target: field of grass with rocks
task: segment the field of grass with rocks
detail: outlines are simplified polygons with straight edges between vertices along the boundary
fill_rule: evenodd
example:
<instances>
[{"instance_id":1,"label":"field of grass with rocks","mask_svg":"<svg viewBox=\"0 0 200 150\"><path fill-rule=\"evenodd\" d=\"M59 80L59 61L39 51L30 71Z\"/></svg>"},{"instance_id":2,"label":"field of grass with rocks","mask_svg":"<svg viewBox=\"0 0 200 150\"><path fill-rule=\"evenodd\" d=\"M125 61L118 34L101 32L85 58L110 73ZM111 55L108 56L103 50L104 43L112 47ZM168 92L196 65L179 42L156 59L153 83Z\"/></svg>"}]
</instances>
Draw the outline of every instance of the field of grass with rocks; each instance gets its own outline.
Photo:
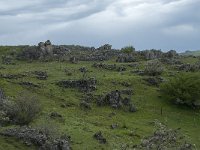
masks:
<instances>
[{"instance_id":1,"label":"field of grass with rocks","mask_svg":"<svg viewBox=\"0 0 200 150\"><path fill-rule=\"evenodd\" d=\"M34 149L47 150L103 150L136 150L140 149L149 150L196 150L200 149L200 85L194 85L193 82L200 83L200 56L182 56L172 50L168 52L163 52L159 50L154 50L137 51L131 46L125 47L120 50L112 49L111 45L107 44L97 48L72 45L64 45L58 46L54 45L49 41L41 42L36 46L0 46L0 53L0 127L0 150L30 150Z\"/></svg>"}]
</instances>

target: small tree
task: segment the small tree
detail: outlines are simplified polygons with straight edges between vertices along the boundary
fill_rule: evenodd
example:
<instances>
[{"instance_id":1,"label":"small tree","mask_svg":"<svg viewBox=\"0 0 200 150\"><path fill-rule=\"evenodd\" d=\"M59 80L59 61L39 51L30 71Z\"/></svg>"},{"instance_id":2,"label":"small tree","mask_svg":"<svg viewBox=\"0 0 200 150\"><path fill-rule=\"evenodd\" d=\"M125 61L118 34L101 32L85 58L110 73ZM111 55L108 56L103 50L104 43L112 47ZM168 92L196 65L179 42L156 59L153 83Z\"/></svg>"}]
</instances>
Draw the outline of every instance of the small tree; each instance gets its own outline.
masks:
<instances>
[{"instance_id":1,"label":"small tree","mask_svg":"<svg viewBox=\"0 0 200 150\"><path fill-rule=\"evenodd\" d=\"M127 46L123 48L120 50L124 53L128 54L128 55L134 52L135 50L136 49L132 46Z\"/></svg>"},{"instance_id":2,"label":"small tree","mask_svg":"<svg viewBox=\"0 0 200 150\"><path fill-rule=\"evenodd\" d=\"M7 114L11 121L17 124L22 125L26 125L30 123L36 116L40 111L40 105L37 98L36 97L29 94L30 93L23 92L22 93L21 92L15 101L13 102L15 103L11 103L7 110Z\"/></svg>"},{"instance_id":3,"label":"small tree","mask_svg":"<svg viewBox=\"0 0 200 150\"><path fill-rule=\"evenodd\" d=\"M191 107L194 108L200 107L200 75L197 73L183 73L175 77L161 86L161 91L163 95L166 99L171 100L177 104L186 105Z\"/></svg>"}]
</instances>

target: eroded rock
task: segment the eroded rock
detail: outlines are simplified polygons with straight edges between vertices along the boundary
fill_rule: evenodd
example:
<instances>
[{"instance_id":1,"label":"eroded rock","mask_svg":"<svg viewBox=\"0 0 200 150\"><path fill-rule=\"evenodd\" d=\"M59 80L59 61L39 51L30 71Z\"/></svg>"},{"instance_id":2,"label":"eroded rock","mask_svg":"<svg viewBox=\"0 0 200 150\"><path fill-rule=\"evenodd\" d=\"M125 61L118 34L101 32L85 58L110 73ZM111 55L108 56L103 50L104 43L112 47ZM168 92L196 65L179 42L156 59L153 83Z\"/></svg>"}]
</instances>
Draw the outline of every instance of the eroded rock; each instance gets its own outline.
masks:
<instances>
[{"instance_id":1,"label":"eroded rock","mask_svg":"<svg viewBox=\"0 0 200 150\"><path fill-rule=\"evenodd\" d=\"M39 88L41 87L37 84L35 84L31 82L24 82L26 81L18 83L20 84L20 85L32 88Z\"/></svg>"},{"instance_id":2,"label":"eroded rock","mask_svg":"<svg viewBox=\"0 0 200 150\"><path fill-rule=\"evenodd\" d=\"M70 143L70 138L65 136L64 138L64 136L57 139L53 139L52 141L51 137L50 137L41 131L36 129L31 128L24 126L25 127L17 128L7 129L1 132L0 135L10 137L14 137L23 141L28 146L32 145L32 144L38 147L39 149L40 150L71 150Z\"/></svg>"},{"instance_id":3,"label":"eroded rock","mask_svg":"<svg viewBox=\"0 0 200 150\"><path fill-rule=\"evenodd\" d=\"M98 98L97 99L97 105L100 106L106 106L106 105L116 109L124 108L129 111L131 112L135 112L136 111L136 107L132 104L130 98L126 97L124 97L126 98L122 97L122 92L117 90L116 91L112 91L109 93L103 96L101 96Z\"/></svg>"},{"instance_id":4,"label":"eroded rock","mask_svg":"<svg viewBox=\"0 0 200 150\"><path fill-rule=\"evenodd\" d=\"M73 80L66 80L60 81L56 83L58 86L65 88L77 88L81 90L81 91L85 91L88 92L96 90L96 84L97 82L95 78L91 78L87 79Z\"/></svg>"},{"instance_id":5,"label":"eroded rock","mask_svg":"<svg viewBox=\"0 0 200 150\"><path fill-rule=\"evenodd\" d=\"M107 142L106 138L104 138L101 131L100 131L96 133L95 133L93 137L97 140L98 140L100 144L106 144Z\"/></svg>"},{"instance_id":6,"label":"eroded rock","mask_svg":"<svg viewBox=\"0 0 200 150\"><path fill-rule=\"evenodd\" d=\"M42 80L46 80L48 77L48 75L46 71L35 71L34 74L35 74L37 79Z\"/></svg>"}]
</instances>

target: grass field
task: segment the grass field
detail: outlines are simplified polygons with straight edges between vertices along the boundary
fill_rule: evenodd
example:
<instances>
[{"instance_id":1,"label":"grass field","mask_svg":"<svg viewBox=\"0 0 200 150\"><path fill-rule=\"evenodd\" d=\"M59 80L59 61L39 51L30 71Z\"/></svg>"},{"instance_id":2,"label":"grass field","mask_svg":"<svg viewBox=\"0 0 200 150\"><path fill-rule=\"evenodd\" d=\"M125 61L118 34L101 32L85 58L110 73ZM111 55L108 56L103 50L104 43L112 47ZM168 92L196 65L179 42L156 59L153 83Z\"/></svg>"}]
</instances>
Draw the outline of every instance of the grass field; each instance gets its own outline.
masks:
<instances>
[{"instance_id":1,"label":"grass field","mask_svg":"<svg viewBox=\"0 0 200 150\"><path fill-rule=\"evenodd\" d=\"M123 72L111 71L103 69L97 69L92 67L93 62L80 62L77 64L72 64L68 62L35 62L29 63L21 61L16 61L16 65L5 65L1 64L2 69L0 71L1 74L25 74L29 72L39 70L48 72L48 80L38 80L33 76L29 76L18 79L8 79L0 78L0 86L5 92L6 96L16 98L19 92L24 91L28 91L37 96L42 106L42 111L38 117L30 124L33 126L44 122L51 112L57 112L63 116L63 120L52 120L59 128L61 132L71 136L72 141L71 145L74 150L83 150L106 149L110 150L114 149L118 150L122 149L128 145L132 146L139 143L142 138L153 133L154 129L153 121L158 120L172 129L181 128L181 132L186 136L187 140L196 145L196 149L200 149L200 112L197 110L193 110L186 107L179 107L174 105L160 97L159 87L148 86L141 76L131 73L132 68L128 66L128 63L118 63L117 65L122 65L127 67L127 71ZM94 102L92 105L92 109L85 111L81 109L79 105L82 97L85 94L75 89L63 89L54 84L58 81L70 79L79 79L83 77L78 68L86 66L89 71L87 74L88 77L95 77L97 80L97 90L92 93L96 95L105 94L113 90L126 89L128 88L120 84L123 82L127 82L131 84L129 88L133 90L132 102L136 105L138 111L134 113L127 112L122 110L117 110L110 107L98 107ZM0 136L0 150L21 150L36 149L33 147L28 147L18 140L13 138L7 138ZM92 137L97 131L101 131L107 140L107 144L100 144ZM41 88L28 88L17 84L22 81L26 81L39 84ZM162 77L166 80L170 78L168 71L176 73L174 69L169 66L165 66L165 71ZM67 76L64 70L67 69L73 70L72 76ZM119 125L118 129L111 130L110 125L114 123ZM188 61L197 62L196 58L182 60L188 62ZM70 106L66 108L61 107L62 103L70 104ZM103 63L114 64L115 60L110 60ZM146 62L142 61L140 67L142 68ZM115 112L115 116L109 116ZM2 127L1 130L2 130L9 127ZM163 112L161 116L161 107Z\"/></svg>"}]
</instances>

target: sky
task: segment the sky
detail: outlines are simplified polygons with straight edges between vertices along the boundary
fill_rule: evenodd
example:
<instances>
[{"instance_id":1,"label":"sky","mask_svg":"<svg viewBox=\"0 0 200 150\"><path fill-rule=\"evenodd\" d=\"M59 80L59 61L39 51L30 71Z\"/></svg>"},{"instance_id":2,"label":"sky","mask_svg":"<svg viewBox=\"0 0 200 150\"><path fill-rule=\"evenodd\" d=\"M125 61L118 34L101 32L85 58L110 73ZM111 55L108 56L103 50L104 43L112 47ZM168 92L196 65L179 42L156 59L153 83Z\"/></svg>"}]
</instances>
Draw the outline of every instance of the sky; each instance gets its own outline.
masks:
<instances>
[{"instance_id":1,"label":"sky","mask_svg":"<svg viewBox=\"0 0 200 150\"><path fill-rule=\"evenodd\" d=\"M0 0L0 45L36 45L41 41L51 40L53 44L71 44L98 47L109 42L115 48L120 48L126 46L133 45L137 50L152 49L161 49L164 51L173 49L179 51L179 52L187 50L200 50L200 0Z\"/></svg>"}]
</instances>

